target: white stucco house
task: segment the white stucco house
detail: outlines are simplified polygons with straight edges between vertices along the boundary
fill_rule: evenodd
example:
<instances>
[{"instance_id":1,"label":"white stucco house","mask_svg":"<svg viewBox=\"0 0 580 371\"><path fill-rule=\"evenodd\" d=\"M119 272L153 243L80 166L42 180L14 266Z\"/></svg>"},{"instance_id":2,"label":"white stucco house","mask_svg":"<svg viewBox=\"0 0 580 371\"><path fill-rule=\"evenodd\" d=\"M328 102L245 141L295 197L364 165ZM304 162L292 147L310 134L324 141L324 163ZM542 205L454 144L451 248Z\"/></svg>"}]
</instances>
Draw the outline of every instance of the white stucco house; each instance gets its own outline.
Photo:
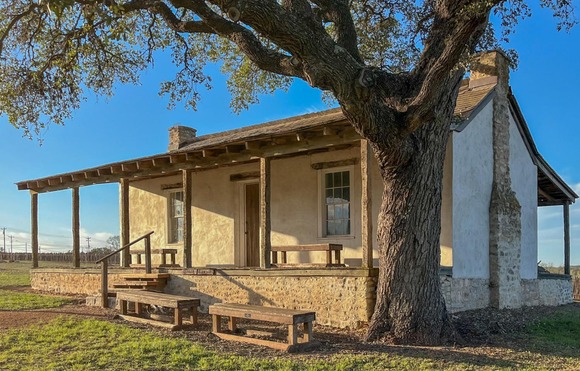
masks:
<instances>
[{"instance_id":1,"label":"white stucco house","mask_svg":"<svg viewBox=\"0 0 580 371\"><path fill-rule=\"evenodd\" d=\"M73 213L77 219L75 243L78 249L78 187L119 181L122 246L150 231L152 248L176 248L179 267L159 267L158 271L172 274L166 292L201 297L202 307L220 301L314 309L320 323L341 326L354 326L367 321L374 308L378 251L373 226L378 214L383 185L375 162L366 143L352 128L339 108L209 135L197 136L193 128L171 127L169 152L78 171L19 182L18 189L31 191L32 198L33 251L37 252L37 200L40 193L73 189ZM577 196L539 154L517 102L508 85L508 71L502 54L494 52L481 59L461 86L455 111L457 117L448 141L443 184L441 245L441 281L448 308L457 311L492 306L503 308L530 305L557 305L572 302L572 285L569 275L538 275L537 207L563 204L564 215ZM86 278L99 273L80 269L60 270L34 269L32 281L35 288L65 292L98 293L99 283ZM270 265L272 246L301 246L310 244L342 246L340 260L326 267L326 254L321 251L288 251L288 265ZM517 225L505 226L492 200L495 184L500 180L510 187L520 206L516 211ZM113 271L113 278L130 269L130 257L127 253L123 267ZM569 238L567 234L565 249L569 268Z\"/></svg>"}]
</instances>

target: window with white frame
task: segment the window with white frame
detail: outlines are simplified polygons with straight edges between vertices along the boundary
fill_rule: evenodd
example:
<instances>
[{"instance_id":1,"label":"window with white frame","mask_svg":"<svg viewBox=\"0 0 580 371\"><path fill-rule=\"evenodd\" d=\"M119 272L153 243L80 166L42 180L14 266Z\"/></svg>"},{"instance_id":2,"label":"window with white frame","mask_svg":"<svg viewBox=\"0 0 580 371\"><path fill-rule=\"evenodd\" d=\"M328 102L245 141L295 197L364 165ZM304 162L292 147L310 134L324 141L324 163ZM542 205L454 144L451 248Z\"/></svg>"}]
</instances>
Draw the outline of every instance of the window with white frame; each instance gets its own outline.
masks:
<instances>
[{"instance_id":1,"label":"window with white frame","mask_svg":"<svg viewBox=\"0 0 580 371\"><path fill-rule=\"evenodd\" d=\"M168 243L176 243L183 242L183 227L184 223L183 210L183 191L177 191L169 193L168 204L168 214L169 218L168 223Z\"/></svg>"},{"instance_id":2,"label":"window with white frame","mask_svg":"<svg viewBox=\"0 0 580 371\"><path fill-rule=\"evenodd\" d=\"M323 175L323 193L324 197L323 206L323 228L325 236L342 236L351 234L351 175L349 170L341 170L343 171L325 172Z\"/></svg>"}]
</instances>

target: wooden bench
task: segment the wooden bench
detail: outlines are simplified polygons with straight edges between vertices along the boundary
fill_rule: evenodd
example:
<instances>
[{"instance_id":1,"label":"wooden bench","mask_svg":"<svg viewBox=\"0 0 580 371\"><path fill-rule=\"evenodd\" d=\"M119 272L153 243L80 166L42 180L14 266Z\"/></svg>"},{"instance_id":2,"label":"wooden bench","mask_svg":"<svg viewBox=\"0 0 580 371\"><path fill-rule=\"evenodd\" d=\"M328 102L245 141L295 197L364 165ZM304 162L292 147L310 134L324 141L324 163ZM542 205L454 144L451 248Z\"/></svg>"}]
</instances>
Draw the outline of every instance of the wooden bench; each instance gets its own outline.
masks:
<instances>
[{"instance_id":1,"label":"wooden bench","mask_svg":"<svg viewBox=\"0 0 580 371\"><path fill-rule=\"evenodd\" d=\"M152 249L151 252L153 254L161 254L161 263L158 267L180 267L176 263L176 259L177 249L171 248L163 248L159 249ZM142 258L145 254L145 250L130 250L130 254L136 256L136 265L142 265ZM167 255L170 259L170 264L167 263Z\"/></svg>"},{"instance_id":2,"label":"wooden bench","mask_svg":"<svg viewBox=\"0 0 580 371\"><path fill-rule=\"evenodd\" d=\"M197 309L200 304L200 299L196 298L180 296L143 290L123 290L117 292L117 298L120 302L121 312L121 317L126 320L142 323L151 324L164 327L168 327L173 330L177 330L182 328L183 315L182 311L187 310L191 310L190 318L193 325L197 325ZM161 322L139 317L143 312L143 304L148 305L153 305L170 308L174 308L174 319L172 325ZM132 301L135 305L135 316L128 315L128 303Z\"/></svg>"},{"instance_id":3,"label":"wooden bench","mask_svg":"<svg viewBox=\"0 0 580 371\"><path fill-rule=\"evenodd\" d=\"M326 244L317 244L295 245L287 245L273 246L271 247L272 255L272 265L278 265L278 252L281 252L281 264L287 264L287 252L294 251L298 252L303 251L326 251L326 267L345 267L341 262L341 251L343 248L343 244L334 244L328 243ZM332 257L332 252L334 252L334 264Z\"/></svg>"},{"instance_id":4,"label":"wooden bench","mask_svg":"<svg viewBox=\"0 0 580 371\"><path fill-rule=\"evenodd\" d=\"M312 342L313 338L312 333L312 323L315 319L315 312L249 305L239 304L218 303L209 306L209 312L212 316L212 333L221 338L227 340L234 340L253 344L267 346L276 349L287 351L293 351L313 343ZM248 320L254 320L278 323L288 325L288 330L287 343L282 343L273 341L254 338L233 334L237 329L237 318ZM232 334L222 332L221 325L221 320L222 316L229 317L228 324L228 329ZM298 338L298 324L303 324L304 333L300 342Z\"/></svg>"}]
</instances>

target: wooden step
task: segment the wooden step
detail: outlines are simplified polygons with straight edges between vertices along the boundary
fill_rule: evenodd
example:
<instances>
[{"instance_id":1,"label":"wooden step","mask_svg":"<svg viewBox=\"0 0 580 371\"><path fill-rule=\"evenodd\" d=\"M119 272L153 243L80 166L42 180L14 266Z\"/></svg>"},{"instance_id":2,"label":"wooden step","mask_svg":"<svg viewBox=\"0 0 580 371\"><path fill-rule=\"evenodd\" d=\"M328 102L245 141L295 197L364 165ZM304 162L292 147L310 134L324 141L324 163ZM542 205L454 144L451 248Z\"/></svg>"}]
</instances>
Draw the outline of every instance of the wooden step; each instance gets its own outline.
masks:
<instances>
[{"instance_id":1,"label":"wooden step","mask_svg":"<svg viewBox=\"0 0 580 371\"><path fill-rule=\"evenodd\" d=\"M134 279L139 278L150 279L154 278L165 279L170 278L170 274L168 273L143 273L141 274L138 273L134 274L122 274L121 277L125 279Z\"/></svg>"},{"instance_id":2,"label":"wooden step","mask_svg":"<svg viewBox=\"0 0 580 371\"><path fill-rule=\"evenodd\" d=\"M168 273L131 273L129 274L121 274L121 277L126 278L169 278L171 275Z\"/></svg>"},{"instance_id":3,"label":"wooden step","mask_svg":"<svg viewBox=\"0 0 580 371\"><path fill-rule=\"evenodd\" d=\"M140 282L131 282L119 283L113 284L113 288L146 288L148 287L161 288L165 286L164 284L160 284L157 282L144 281Z\"/></svg>"}]
</instances>

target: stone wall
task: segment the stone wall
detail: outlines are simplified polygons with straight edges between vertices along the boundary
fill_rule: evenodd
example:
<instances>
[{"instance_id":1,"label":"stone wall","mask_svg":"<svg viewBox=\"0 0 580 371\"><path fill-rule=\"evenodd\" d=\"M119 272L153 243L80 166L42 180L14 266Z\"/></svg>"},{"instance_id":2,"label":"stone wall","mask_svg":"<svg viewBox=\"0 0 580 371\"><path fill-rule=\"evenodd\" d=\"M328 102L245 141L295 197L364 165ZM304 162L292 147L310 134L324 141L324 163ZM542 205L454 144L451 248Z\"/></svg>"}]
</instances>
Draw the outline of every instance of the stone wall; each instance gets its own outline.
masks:
<instances>
[{"instance_id":1,"label":"stone wall","mask_svg":"<svg viewBox=\"0 0 580 371\"><path fill-rule=\"evenodd\" d=\"M358 327L363 323L367 322L374 308L376 285L376 270L369 271L364 269L328 270L321 270L317 277L315 270L278 271L280 272L240 270L239 276L234 274L232 269L225 274L221 270L205 269L199 273L193 268L190 273L183 270L171 270L171 277L164 291L168 293L201 298L201 311L206 312L209 305L219 302L231 302L288 308L314 310L317 316L317 323L338 327ZM50 269L36 269L31 271L31 283L33 289L62 294L98 295L101 283L99 270ZM116 282L122 282L121 273L137 273L120 270L111 270L109 274L109 286Z\"/></svg>"},{"instance_id":2,"label":"stone wall","mask_svg":"<svg viewBox=\"0 0 580 371\"><path fill-rule=\"evenodd\" d=\"M490 303L490 299L489 280L476 278L453 278L447 275L440 275L441 287L445 300L448 311L452 313L468 310L478 309L487 307Z\"/></svg>"},{"instance_id":3,"label":"stone wall","mask_svg":"<svg viewBox=\"0 0 580 371\"><path fill-rule=\"evenodd\" d=\"M165 291L169 293L197 297L201 299L201 311L206 312L209 305L220 302L230 302L287 308L312 310L316 312L317 323L330 326L355 328L368 321L369 308L374 308L376 281L375 277L317 276L291 276L285 275L273 276L195 275L180 274L172 276Z\"/></svg>"},{"instance_id":4,"label":"stone wall","mask_svg":"<svg viewBox=\"0 0 580 371\"><path fill-rule=\"evenodd\" d=\"M539 305L554 306L573 303L573 291L571 278L564 276L559 277L555 277L526 280L522 280L522 287L523 305L528 306L541 306Z\"/></svg>"},{"instance_id":5,"label":"stone wall","mask_svg":"<svg viewBox=\"0 0 580 371\"><path fill-rule=\"evenodd\" d=\"M100 270L96 269L34 269L30 271L31 285L33 289L51 293L62 294L95 295L99 294L101 286L101 275ZM122 282L121 274L127 274L132 272L125 270L110 270L108 277L110 287L115 283Z\"/></svg>"},{"instance_id":6,"label":"stone wall","mask_svg":"<svg viewBox=\"0 0 580 371\"><path fill-rule=\"evenodd\" d=\"M282 271L222 270L205 269L201 270L177 270L170 270L171 277L165 290L168 293L201 298L201 312L206 312L209 305L219 302L230 302L298 309L306 309L315 311L317 315L317 323L337 327L348 327L355 328L368 321L373 310L376 299L376 270L353 269L335 270L286 270ZM98 295L101 283L99 270L63 269L33 269L31 273L31 282L33 289L60 294ZM441 287L448 309L451 313L488 307L490 303L489 280L472 278L453 278L449 275L440 275ZM545 305L552 306L566 304L573 302L572 280L568 277L560 276L548 278L521 281L522 305L529 306ZM140 272L114 269L109 273L109 285L122 281L122 274Z\"/></svg>"}]
</instances>

